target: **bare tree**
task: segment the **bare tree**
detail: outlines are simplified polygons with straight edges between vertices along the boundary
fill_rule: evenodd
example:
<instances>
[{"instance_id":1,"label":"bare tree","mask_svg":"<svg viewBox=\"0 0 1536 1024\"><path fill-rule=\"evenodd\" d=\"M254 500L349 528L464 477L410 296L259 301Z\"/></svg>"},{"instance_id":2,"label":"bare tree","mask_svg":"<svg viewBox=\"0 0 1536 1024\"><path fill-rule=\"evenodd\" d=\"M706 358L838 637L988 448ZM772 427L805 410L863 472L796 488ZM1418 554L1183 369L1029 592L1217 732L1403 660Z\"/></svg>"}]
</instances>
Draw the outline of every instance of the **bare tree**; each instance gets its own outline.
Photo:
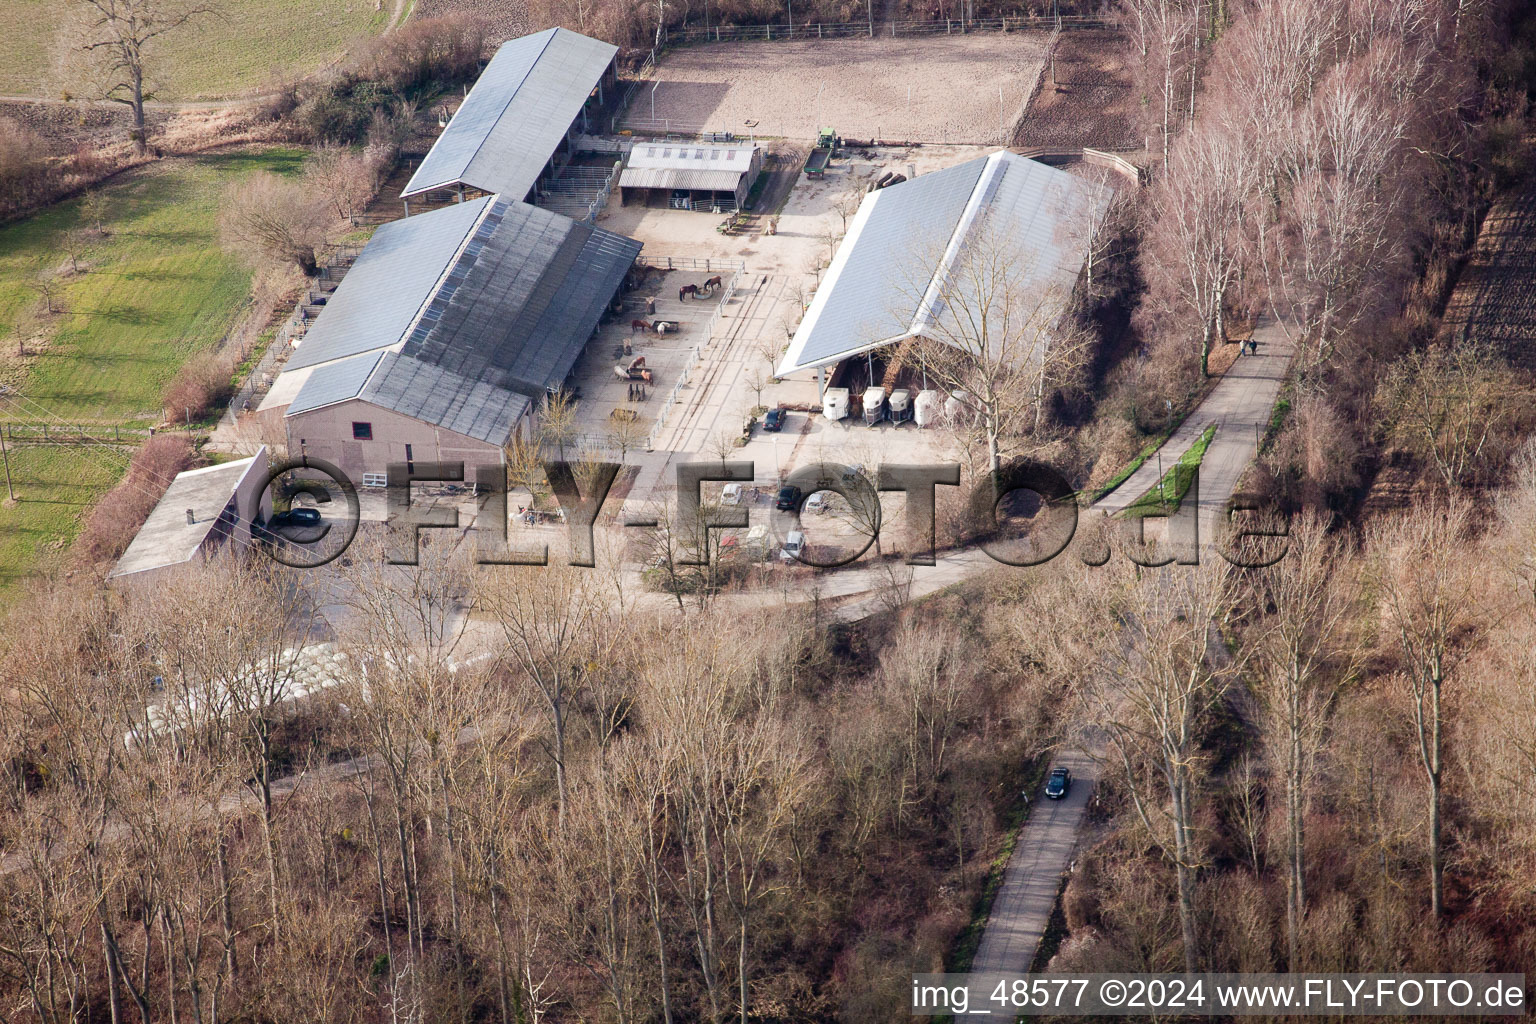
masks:
<instances>
[{"instance_id":1,"label":"bare tree","mask_svg":"<svg viewBox=\"0 0 1536 1024\"><path fill-rule=\"evenodd\" d=\"M1446 718L1443 688L1451 681L1462 654L1460 635L1476 621L1481 610L1465 549L1471 537L1471 509L1464 501L1454 500L1444 503L1433 503L1378 526L1370 534L1368 547L1376 561L1373 578L1380 594L1385 623L1402 659L1400 678L1409 701L1409 714L1426 783L1429 825L1431 914L1438 923L1444 916L1443 798Z\"/></svg>"},{"instance_id":2,"label":"bare tree","mask_svg":"<svg viewBox=\"0 0 1536 1024\"><path fill-rule=\"evenodd\" d=\"M1149 300L1181 329L1191 329L1197 341L1201 375L1209 374L1208 357L1214 345L1226 341L1225 317L1230 295L1244 268L1244 222L1257 181L1258 167L1247 139L1235 132L1207 130L1185 136L1175 145L1163 175L1150 194L1142 265L1149 282Z\"/></svg>"},{"instance_id":3,"label":"bare tree","mask_svg":"<svg viewBox=\"0 0 1536 1024\"><path fill-rule=\"evenodd\" d=\"M930 295L927 272L935 263L919 259L909 292L931 312L913 349L929 377L951 392L964 392L959 400L973 412L968 424L986 448L988 470L999 471L1012 440L1040 428L1050 388L1087 355L1085 338L1062 327L1070 295L1035 266L1036 257L1009 238L982 229L955 259Z\"/></svg>"},{"instance_id":4,"label":"bare tree","mask_svg":"<svg viewBox=\"0 0 1536 1024\"><path fill-rule=\"evenodd\" d=\"M220 217L220 227L225 247L250 260L266 259L282 263L291 262L311 277L317 272L320 255L331 240L333 221L327 199L307 189L303 182L290 180L268 172L261 172L233 185L226 196Z\"/></svg>"},{"instance_id":5,"label":"bare tree","mask_svg":"<svg viewBox=\"0 0 1536 1024\"><path fill-rule=\"evenodd\" d=\"M1443 486L1456 489L1477 482L1504 453L1502 446L1504 427L1530 394L1501 356L1486 345L1464 340L1451 346L1435 346L1415 351L1396 364L1378 390L1377 401L1392 440L1433 466Z\"/></svg>"},{"instance_id":6,"label":"bare tree","mask_svg":"<svg viewBox=\"0 0 1536 1024\"><path fill-rule=\"evenodd\" d=\"M1283 778L1285 793L1286 903L1288 965L1291 970L1301 970L1301 934L1307 906L1305 824L1308 803L1316 780L1328 720L1338 693L1356 669L1360 650L1350 633L1354 589L1349 575L1339 571L1346 558L1342 545L1328 536L1324 522L1312 515L1291 529L1288 555L1253 580L1259 607L1266 615L1256 647L1255 691L1263 711L1262 721L1268 754L1276 773Z\"/></svg>"},{"instance_id":7,"label":"bare tree","mask_svg":"<svg viewBox=\"0 0 1536 1024\"><path fill-rule=\"evenodd\" d=\"M1196 832L1197 806L1206 759L1201 747L1202 735L1225 692L1236 666L1214 669L1210 653L1221 648L1221 626L1232 608L1232 585L1224 570L1207 564L1177 575L1133 578L1117 595L1121 628L1114 628L1114 605L1101 609L1111 616L1096 644L1100 667L1079 689L1086 720L1095 722L1106 734L1112 760L1121 768L1136 817L1157 849L1175 870L1185 971L1195 973L1201 962L1195 893L1197 873L1205 858Z\"/></svg>"},{"instance_id":8,"label":"bare tree","mask_svg":"<svg viewBox=\"0 0 1536 1024\"><path fill-rule=\"evenodd\" d=\"M555 769L560 824L565 825L569 796L567 734L573 702L579 697L589 665L599 664L604 650L605 605L589 572L581 567L551 565L546 567L494 566L481 575L477 585L476 606L500 628L503 641L502 658L538 692L546 710L550 733L545 749Z\"/></svg>"},{"instance_id":9,"label":"bare tree","mask_svg":"<svg viewBox=\"0 0 1536 1024\"><path fill-rule=\"evenodd\" d=\"M374 158L367 153L359 153L346 146L329 143L320 147L307 161L304 170L304 180L311 193L325 199L336 219L355 225L358 217L378 189L380 170Z\"/></svg>"},{"instance_id":10,"label":"bare tree","mask_svg":"<svg viewBox=\"0 0 1536 1024\"><path fill-rule=\"evenodd\" d=\"M85 20L79 46L100 59L102 71L107 76L102 88L105 98L129 106L133 122L130 135L137 153L143 155L147 150L145 102L153 97L146 84L146 73L154 41L186 24L195 17L213 12L215 6L188 0L71 0L84 12Z\"/></svg>"}]
</instances>

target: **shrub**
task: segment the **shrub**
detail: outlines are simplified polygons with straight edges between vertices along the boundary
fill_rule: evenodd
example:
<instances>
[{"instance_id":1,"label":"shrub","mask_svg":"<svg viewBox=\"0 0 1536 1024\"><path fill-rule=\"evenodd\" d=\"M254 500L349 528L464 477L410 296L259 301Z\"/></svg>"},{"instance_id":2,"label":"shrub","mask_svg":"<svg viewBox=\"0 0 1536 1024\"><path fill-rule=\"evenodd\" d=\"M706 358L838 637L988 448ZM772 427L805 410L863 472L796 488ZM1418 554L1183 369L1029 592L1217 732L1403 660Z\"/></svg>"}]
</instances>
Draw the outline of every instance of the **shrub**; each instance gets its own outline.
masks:
<instances>
[{"instance_id":1,"label":"shrub","mask_svg":"<svg viewBox=\"0 0 1536 1024\"><path fill-rule=\"evenodd\" d=\"M183 435L161 434L147 439L134 454L124 479L100 500L90 513L75 546L76 555L85 563L95 563L115 559L125 550L177 474L192 465L193 449L189 438Z\"/></svg>"},{"instance_id":2,"label":"shrub","mask_svg":"<svg viewBox=\"0 0 1536 1024\"><path fill-rule=\"evenodd\" d=\"M33 133L17 121L7 118L0 118L0 213L17 209L25 205L38 188L46 170L46 164L38 155L41 151L41 143Z\"/></svg>"},{"instance_id":3,"label":"shrub","mask_svg":"<svg viewBox=\"0 0 1536 1024\"><path fill-rule=\"evenodd\" d=\"M179 423L189 416L194 422L205 418L219 402L227 400L232 392L233 365L230 358L222 353L202 352L188 360L168 386L163 397L166 419Z\"/></svg>"},{"instance_id":4,"label":"shrub","mask_svg":"<svg viewBox=\"0 0 1536 1024\"><path fill-rule=\"evenodd\" d=\"M479 73L479 62L485 43L484 28L478 19L461 14L409 22L396 31L373 40L355 63L361 77L401 96L413 94L431 85L444 85L473 79Z\"/></svg>"},{"instance_id":5,"label":"shrub","mask_svg":"<svg viewBox=\"0 0 1536 1024\"><path fill-rule=\"evenodd\" d=\"M332 222L327 200L303 183L286 179L271 173L258 173L231 187L221 212L220 229L225 247L253 263L260 263L262 259L293 263L308 275L316 274L319 255L329 241Z\"/></svg>"},{"instance_id":6,"label":"shrub","mask_svg":"<svg viewBox=\"0 0 1536 1024\"><path fill-rule=\"evenodd\" d=\"M365 137L376 111L384 102L375 83L344 75L322 83L296 110L294 117L304 138L314 144L336 143L349 144L360 141Z\"/></svg>"}]
</instances>

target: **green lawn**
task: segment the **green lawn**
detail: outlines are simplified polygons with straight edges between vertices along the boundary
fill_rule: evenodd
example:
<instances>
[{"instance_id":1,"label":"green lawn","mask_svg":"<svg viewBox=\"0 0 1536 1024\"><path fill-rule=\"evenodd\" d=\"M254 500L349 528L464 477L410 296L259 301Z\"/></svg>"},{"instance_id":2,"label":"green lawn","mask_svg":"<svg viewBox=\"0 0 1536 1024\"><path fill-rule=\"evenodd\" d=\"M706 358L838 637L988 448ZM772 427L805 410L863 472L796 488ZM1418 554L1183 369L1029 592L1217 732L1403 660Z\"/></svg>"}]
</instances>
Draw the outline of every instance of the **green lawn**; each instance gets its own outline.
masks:
<instances>
[{"instance_id":1,"label":"green lawn","mask_svg":"<svg viewBox=\"0 0 1536 1024\"><path fill-rule=\"evenodd\" d=\"M151 77L158 86L157 98L165 100L208 98L233 94L261 86L275 70L307 74L341 57L362 37L377 34L387 25L393 2L384 0L379 11L374 0L223 0L218 15L206 16L160 39L151 55ZM59 14L69 6L64 0L0 0L0 94L59 97L66 89L84 95L83 86L59 70L60 58L69 48Z\"/></svg>"},{"instance_id":2,"label":"green lawn","mask_svg":"<svg viewBox=\"0 0 1536 1024\"><path fill-rule=\"evenodd\" d=\"M170 160L119 178L105 188L105 237L89 237L78 252L83 273L61 279L58 303L66 312L45 325L53 337L40 354L19 364L14 357L18 331L29 340L39 328L39 296L32 286L40 271L69 264L64 238L81 223L81 202L62 204L0 230L0 381L19 392L20 398L0 402L0 421L148 425L161 419L161 391L187 357L217 342L239 318L250 288L250 272L219 246L217 208L227 185L256 170L296 173L306 155L303 150L275 149ZM11 452L12 474L20 504L0 509L0 607L15 600L19 581L60 557L76 537L84 511L121 477L128 452L62 447L19 447Z\"/></svg>"},{"instance_id":3,"label":"green lawn","mask_svg":"<svg viewBox=\"0 0 1536 1024\"><path fill-rule=\"evenodd\" d=\"M229 153L165 162L119 180L106 188L106 236L88 238L77 248L83 273L61 276L56 304L65 312L46 323L52 340L18 372L13 355L17 342L29 340L39 329L38 275L69 267L68 231L81 226L81 202L70 202L0 229L0 370L28 401L0 411L0 417L31 422L50 417L69 422L151 424L161 419L161 392L188 356L217 342L237 320L250 286L250 273L218 244L217 211L226 185L255 170L296 171L305 152L288 149Z\"/></svg>"},{"instance_id":4,"label":"green lawn","mask_svg":"<svg viewBox=\"0 0 1536 1024\"><path fill-rule=\"evenodd\" d=\"M1205 430L1197 440L1164 475L1162 479L1123 511L1121 515L1126 518L1138 518L1162 516L1170 516L1177 512L1184 497L1192 483L1195 468L1199 466L1216 430L1216 426L1212 425Z\"/></svg>"},{"instance_id":5,"label":"green lawn","mask_svg":"<svg viewBox=\"0 0 1536 1024\"><path fill-rule=\"evenodd\" d=\"M121 478L124 460L102 450L67 446L38 446L12 449L9 454L12 481L19 501L13 506L4 505L5 491L0 480L0 609L10 605L20 593L20 583L37 569L61 558L76 536L88 507Z\"/></svg>"}]
</instances>

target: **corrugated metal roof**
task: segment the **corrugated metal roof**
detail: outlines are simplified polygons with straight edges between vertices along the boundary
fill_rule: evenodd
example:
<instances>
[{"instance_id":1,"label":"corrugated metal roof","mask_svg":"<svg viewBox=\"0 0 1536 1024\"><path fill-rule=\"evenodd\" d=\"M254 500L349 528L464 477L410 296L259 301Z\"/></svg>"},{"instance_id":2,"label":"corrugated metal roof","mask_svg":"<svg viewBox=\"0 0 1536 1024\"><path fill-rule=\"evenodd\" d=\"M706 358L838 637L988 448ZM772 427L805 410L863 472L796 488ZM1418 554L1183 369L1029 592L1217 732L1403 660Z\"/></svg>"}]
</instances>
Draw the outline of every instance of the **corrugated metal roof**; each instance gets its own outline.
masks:
<instances>
[{"instance_id":1,"label":"corrugated metal roof","mask_svg":"<svg viewBox=\"0 0 1536 1024\"><path fill-rule=\"evenodd\" d=\"M461 182L486 191L524 199L544 167L617 53L617 47L559 27L503 43L401 194L406 197Z\"/></svg>"},{"instance_id":2,"label":"corrugated metal roof","mask_svg":"<svg viewBox=\"0 0 1536 1024\"><path fill-rule=\"evenodd\" d=\"M618 184L622 188L656 188L702 190L735 192L745 171L717 170L687 170L676 168L631 168L622 171Z\"/></svg>"},{"instance_id":3,"label":"corrugated metal roof","mask_svg":"<svg viewBox=\"0 0 1536 1024\"><path fill-rule=\"evenodd\" d=\"M627 166L631 168L673 168L689 170L717 170L728 169L743 173L750 169L756 147L751 145L706 144L667 142L635 144L630 153Z\"/></svg>"},{"instance_id":4,"label":"corrugated metal roof","mask_svg":"<svg viewBox=\"0 0 1536 1024\"><path fill-rule=\"evenodd\" d=\"M1005 151L871 193L861 206L781 364L779 374L830 363L926 329L930 313L940 321L931 336L966 336L953 322L956 305L977 312L997 305L968 293L963 267L965 247L988 234L1018 248L1017 275L1024 287L1010 290L1053 320L1070 295L1083 261L1084 241L1076 236L1101 219L1113 194L1107 187ZM920 293L936 305L923 309Z\"/></svg>"},{"instance_id":5,"label":"corrugated metal roof","mask_svg":"<svg viewBox=\"0 0 1536 1024\"><path fill-rule=\"evenodd\" d=\"M429 266L435 287L407 310L402 302L388 316L375 314L358 302L334 305L324 316L350 315L362 325L333 327L337 335L371 337L377 347L309 370L294 368L310 375L287 410L290 416L353 396L491 443L503 443L511 424L531 405L564 381L641 248L641 243L527 204L495 198L457 251ZM459 209L455 207L409 219L422 222ZM337 292L351 285L353 270Z\"/></svg>"},{"instance_id":6,"label":"corrugated metal roof","mask_svg":"<svg viewBox=\"0 0 1536 1024\"><path fill-rule=\"evenodd\" d=\"M462 275L462 282L450 295L446 286L430 305L400 351L404 354L473 380L485 380L536 399L561 384L641 248L640 243L528 204L498 201L447 282Z\"/></svg>"},{"instance_id":7,"label":"corrugated metal roof","mask_svg":"<svg viewBox=\"0 0 1536 1024\"><path fill-rule=\"evenodd\" d=\"M528 410L532 403L528 398L486 381L471 380L414 358L390 353L384 356L385 363L360 395L363 400L474 438L498 445L505 443L514 425Z\"/></svg>"},{"instance_id":8,"label":"corrugated metal roof","mask_svg":"<svg viewBox=\"0 0 1536 1024\"><path fill-rule=\"evenodd\" d=\"M289 416L357 397L384 352L380 350L316 366L286 410Z\"/></svg>"},{"instance_id":9,"label":"corrugated metal roof","mask_svg":"<svg viewBox=\"0 0 1536 1024\"><path fill-rule=\"evenodd\" d=\"M1037 338L1042 347L1049 339L1044 328L1053 324L1068 302L1084 261L1087 239L1082 236L1100 221L1112 196L1109 188L1033 160L1002 152L991 160L979 189L986 189L982 215L971 234L1007 239L1011 287L1006 295L988 287L985 268L972 273L960 253L959 266L947 283L948 307L939 312L939 325L933 337L963 338L974 345L974 332L956 324L957 312L965 319L988 311L997 318L1007 315L1013 327L1008 343L1018 349ZM1043 347L1033 355L1043 356Z\"/></svg>"},{"instance_id":10,"label":"corrugated metal roof","mask_svg":"<svg viewBox=\"0 0 1536 1024\"><path fill-rule=\"evenodd\" d=\"M781 373L808 366L818 366L907 333L931 274L913 274L913 260L931 267L953 234L987 161L983 158L927 174L866 196L785 357Z\"/></svg>"},{"instance_id":11,"label":"corrugated metal roof","mask_svg":"<svg viewBox=\"0 0 1536 1024\"><path fill-rule=\"evenodd\" d=\"M384 224L377 229L284 367L289 371L395 345L428 298L434 293L439 277L492 200L488 197Z\"/></svg>"}]
</instances>

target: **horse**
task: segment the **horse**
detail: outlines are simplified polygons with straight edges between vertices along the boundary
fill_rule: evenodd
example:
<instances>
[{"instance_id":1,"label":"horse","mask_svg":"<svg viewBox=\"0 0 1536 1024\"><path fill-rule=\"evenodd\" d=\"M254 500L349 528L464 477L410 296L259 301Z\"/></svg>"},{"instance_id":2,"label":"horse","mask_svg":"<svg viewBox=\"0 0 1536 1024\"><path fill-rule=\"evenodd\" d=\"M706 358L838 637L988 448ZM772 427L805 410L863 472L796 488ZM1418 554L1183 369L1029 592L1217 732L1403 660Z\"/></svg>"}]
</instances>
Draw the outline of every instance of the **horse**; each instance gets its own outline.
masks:
<instances>
[{"instance_id":1,"label":"horse","mask_svg":"<svg viewBox=\"0 0 1536 1024\"><path fill-rule=\"evenodd\" d=\"M649 334L653 332L653 328L647 320L641 319L633 319L630 324L632 337L636 332L643 332Z\"/></svg>"},{"instance_id":2,"label":"horse","mask_svg":"<svg viewBox=\"0 0 1536 1024\"><path fill-rule=\"evenodd\" d=\"M681 301L686 297L694 297L698 295L700 290L697 285L689 284L682 286L679 290L679 301Z\"/></svg>"},{"instance_id":3,"label":"horse","mask_svg":"<svg viewBox=\"0 0 1536 1024\"><path fill-rule=\"evenodd\" d=\"M712 292L722 285L722 277L719 275L708 278L701 287Z\"/></svg>"}]
</instances>

